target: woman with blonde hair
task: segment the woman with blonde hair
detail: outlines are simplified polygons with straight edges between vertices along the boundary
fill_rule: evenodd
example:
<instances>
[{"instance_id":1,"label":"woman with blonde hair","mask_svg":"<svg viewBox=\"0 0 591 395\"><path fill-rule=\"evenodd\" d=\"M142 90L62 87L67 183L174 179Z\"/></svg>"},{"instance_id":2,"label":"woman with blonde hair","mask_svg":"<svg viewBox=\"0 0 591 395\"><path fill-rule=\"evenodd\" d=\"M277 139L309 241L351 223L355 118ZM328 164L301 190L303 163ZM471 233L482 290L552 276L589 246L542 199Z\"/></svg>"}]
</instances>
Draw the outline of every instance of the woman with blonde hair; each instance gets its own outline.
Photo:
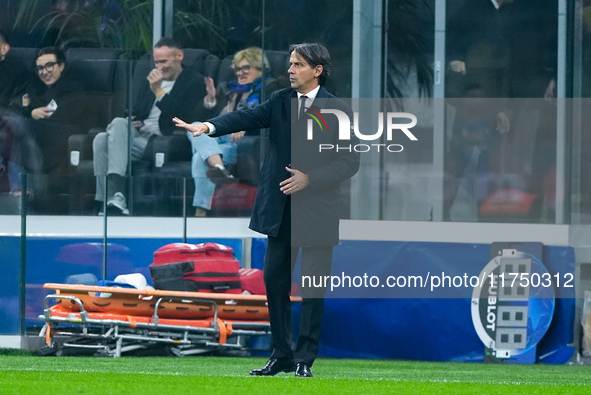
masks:
<instances>
[{"instance_id":1,"label":"woman with blonde hair","mask_svg":"<svg viewBox=\"0 0 591 395\"><path fill-rule=\"evenodd\" d=\"M235 53L233 58L232 67L237 79L223 82L216 87L214 81L210 76L205 78L207 93L203 100L203 106L216 114L222 114L252 107L260 103L263 86L266 92L271 92L277 88L276 81L271 77L269 63L261 48L255 47L250 47ZM211 208L211 202L216 185L239 182L225 167L236 163L237 155L237 147L236 142L245 135L247 131L240 131L229 135L217 138L211 138L205 135L194 137L191 132L186 132L192 146L192 174L195 184L195 193L192 205L196 208L195 216L205 217Z\"/></svg>"}]
</instances>

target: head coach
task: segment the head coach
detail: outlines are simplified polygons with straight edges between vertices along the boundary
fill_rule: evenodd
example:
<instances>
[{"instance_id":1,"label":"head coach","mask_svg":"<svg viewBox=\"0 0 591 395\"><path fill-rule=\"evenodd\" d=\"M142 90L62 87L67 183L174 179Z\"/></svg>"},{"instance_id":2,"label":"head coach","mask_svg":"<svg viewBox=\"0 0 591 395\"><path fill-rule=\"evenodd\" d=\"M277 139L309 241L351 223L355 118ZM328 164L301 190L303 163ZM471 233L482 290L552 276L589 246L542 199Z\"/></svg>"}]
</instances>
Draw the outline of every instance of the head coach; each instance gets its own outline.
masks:
<instances>
[{"instance_id":1,"label":"head coach","mask_svg":"<svg viewBox=\"0 0 591 395\"><path fill-rule=\"evenodd\" d=\"M290 295L293 267L300 250L302 275L321 278L330 275L334 245L338 244L340 184L354 175L359 169L359 154L349 149L319 151L319 143L338 146L339 138L337 117L328 115L323 120L327 130L321 130L307 114L320 114L323 108L335 109L346 113L352 119L351 110L347 104L327 91L324 86L331 69L330 53L323 45L315 42L290 45L289 72L290 87L274 92L268 100L253 108L229 113L195 125L188 124L177 118L173 119L177 126L186 128L196 136L204 134L214 137L225 135L236 131L269 128L269 145L261 170L259 187L249 228L268 236L264 268L264 277L270 315L272 355L265 366L251 371L251 375L272 376L280 372L295 372L296 377L312 377L311 368L318 353L324 302L325 288L303 288L299 335L293 351L291 345L291 306ZM350 136L348 143L355 143L355 136Z\"/></svg>"}]
</instances>

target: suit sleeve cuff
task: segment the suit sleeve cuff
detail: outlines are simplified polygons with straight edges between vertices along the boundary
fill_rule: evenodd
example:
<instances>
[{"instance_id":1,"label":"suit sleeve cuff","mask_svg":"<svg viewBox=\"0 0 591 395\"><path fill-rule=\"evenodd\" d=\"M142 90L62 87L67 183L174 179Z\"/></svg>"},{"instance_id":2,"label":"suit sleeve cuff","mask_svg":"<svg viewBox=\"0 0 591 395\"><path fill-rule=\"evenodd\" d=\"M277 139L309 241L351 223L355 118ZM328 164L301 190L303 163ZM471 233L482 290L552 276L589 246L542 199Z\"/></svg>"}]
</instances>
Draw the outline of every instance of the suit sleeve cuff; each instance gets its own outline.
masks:
<instances>
[{"instance_id":1,"label":"suit sleeve cuff","mask_svg":"<svg viewBox=\"0 0 591 395\"><path fill-rule=\"evenodd\" d=\"M209 132L205 133L206 134L210 136L214 134L215 134L216 129L214 125L211 123L206 121L202 123L207 126L209 128Z\"/></svg>"}]
</instances>

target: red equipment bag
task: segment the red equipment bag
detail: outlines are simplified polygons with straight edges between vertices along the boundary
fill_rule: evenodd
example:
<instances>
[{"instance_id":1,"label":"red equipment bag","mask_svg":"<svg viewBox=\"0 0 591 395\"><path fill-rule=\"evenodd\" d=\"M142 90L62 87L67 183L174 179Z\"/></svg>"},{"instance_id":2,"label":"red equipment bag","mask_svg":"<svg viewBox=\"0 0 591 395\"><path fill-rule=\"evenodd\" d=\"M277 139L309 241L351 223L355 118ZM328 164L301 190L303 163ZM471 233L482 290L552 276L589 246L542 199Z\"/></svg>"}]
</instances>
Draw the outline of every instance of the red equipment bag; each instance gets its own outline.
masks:
<instances>
[{"instance_id":1,"label":"red equipment bag","mask_svg":"<svg viewBox=\"0 0 591 395\"><path fill-rule=\"evenodd\" d=\"M253 295L265 295L266 293L263 276L263 271L259 269L251 268L249 269L245 268L241 268L239 272L243 290L248 292Z\"/></svg>"},{"instance_id":2,"label":"red equipment bag","mask_svg":"<svg viewBox=\"0 0 591 395\"><path fill-rule=\"evenodd\" d=\"M196 292L242 293L239 271L239 262L234 256L232 248L219 244L210 242L198 244L174 243L163 246L154 252L154 262L149 266L155 289Z\"/></svg>"},{"instance_id":3,"label":"red equipment bag","mask_svg":"<svg viewBox=\"0 0 591 395\"><path fill-rule=\"evenodd\" d=\"M211 212L218 216L238 216L249 215L252 210L257 192L257 188L255 187L243 184L228 184L216 188L212 200Z\"/></svg>"}]
</instances>

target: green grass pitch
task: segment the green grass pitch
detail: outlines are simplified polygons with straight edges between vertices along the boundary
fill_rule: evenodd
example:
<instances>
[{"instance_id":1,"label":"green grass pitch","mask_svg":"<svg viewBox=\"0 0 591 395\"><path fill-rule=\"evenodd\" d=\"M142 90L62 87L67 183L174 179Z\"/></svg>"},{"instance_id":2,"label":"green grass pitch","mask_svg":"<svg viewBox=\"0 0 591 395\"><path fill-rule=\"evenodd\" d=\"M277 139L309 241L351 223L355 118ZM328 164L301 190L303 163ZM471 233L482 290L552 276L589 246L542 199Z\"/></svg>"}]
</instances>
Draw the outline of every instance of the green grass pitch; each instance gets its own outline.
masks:
<instances>
[{"instance_id":1,"label":"green grass pitch","mask_svg":"<svg viewBox=\"0 0 591 395\"><path fill-rule=\"evenodd\" d=\"M213 394L217 393L232 394L375 394L388 393L413 394L591 394L591 366L490 364L338 359L318 359L313 368L314 377L307 379L296 378L291 374L280 374L274 377L249 377L249 369L262 366L265 362L264 358L217 357L202 356L182 357L128 357L116 358L76 357L41 357L18 351L0 353L0 394Z\"/></svg>"}]
</instances>

